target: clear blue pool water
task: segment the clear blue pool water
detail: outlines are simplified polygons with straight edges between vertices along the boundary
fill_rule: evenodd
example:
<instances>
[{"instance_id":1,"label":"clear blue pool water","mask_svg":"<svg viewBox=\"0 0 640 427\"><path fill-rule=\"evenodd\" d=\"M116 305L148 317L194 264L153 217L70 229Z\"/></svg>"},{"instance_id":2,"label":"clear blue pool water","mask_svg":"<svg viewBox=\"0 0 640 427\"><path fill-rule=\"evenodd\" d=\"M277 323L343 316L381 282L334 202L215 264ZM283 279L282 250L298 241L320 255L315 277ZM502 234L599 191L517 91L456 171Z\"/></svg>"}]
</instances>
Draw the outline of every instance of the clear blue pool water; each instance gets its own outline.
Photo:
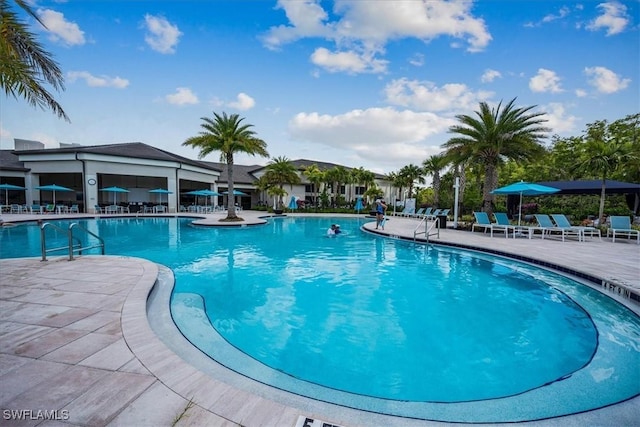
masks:
<instances>
[{"instance_id":1,"label":"clear blue pool water","mask_svg":"<svg viewBox=\"0 0 640 427\"><path fill-rule=\"evenodd\" d=\"M174 321L188 340L220 363L251 378L295 393L343 405L394 415L449 421L493 422L538 419L584 411L622 401L640 393L640 324L638 315L599 292L558 274L510 260L449 248L429 247L370 235L359 230L363 220L339 219L344 233L332 239L324 234L334 218L292 218L272 220L265 226L227 229L191 227L189 219L149 218L78 221L105 239L108 254L138 256L169 266L177 277L171 304ZM4 229L0 235L0 257L39 256L39 229L32 224ZM64 245L66 237L50 230L50 246Z\"/></svg>"}]
</instances>

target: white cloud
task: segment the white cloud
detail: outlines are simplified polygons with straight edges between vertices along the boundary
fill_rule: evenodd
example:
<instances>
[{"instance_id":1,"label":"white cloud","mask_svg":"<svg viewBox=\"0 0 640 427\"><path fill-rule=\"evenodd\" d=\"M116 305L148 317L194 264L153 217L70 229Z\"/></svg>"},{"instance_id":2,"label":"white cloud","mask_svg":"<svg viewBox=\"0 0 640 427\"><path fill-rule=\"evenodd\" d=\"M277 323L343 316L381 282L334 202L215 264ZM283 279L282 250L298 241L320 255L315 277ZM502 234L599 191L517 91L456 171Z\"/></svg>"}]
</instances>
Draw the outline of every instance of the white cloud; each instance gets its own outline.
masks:
<instances>
[{"instance_id":1,"label":"white cloud","mask_svg":"<svg viewBox=\"0 0 640 427\"><path fill-rule=\"evenodd\" d=\"M45 26L49 33L49 38L55 42L62 41L66 46L81 45L85 44L84 32L79 27L76 23L67 21L62 13L47 9L38 9L38 16Z\"/></svg>"},{"instance_id":2,"label":"white cloud","mask_svg":"<svg viewBox=\"0 0 640 427\"><path fill-rule=\"evenodd\" d=\"M582 98L587 96L587 91L583 90L585 89L576 89L575 92L576 96Z\"/></svg>"},{"instance_id":3,"label":"white cloud","mask_svg":"<svg viewBox=\"0 0 640 427\"><path fill-rule=\"evenodd\" d=\"M559 103L550 103L540 107L542 111L546 112L544 118L548 120L544 125L552 129L552 134L557 134L569 132L576 130L576 122L580 119L576 117L568 114L563 104Z\"/></svg>"},{"instance_id":4,"label":"white cloud","mask_svg":"<svg viewBox=\"0 0 640 427\"><path fill-rule=\"evenodd\" d=\"M170 23L166 18L159 16L147 15L145 17L145 28L148 32L145 36L145 40L152 49L163 54L169 54L174 53L180 37L183 33L179 31L178 27Z\"/></svg>"},{"instance_id":5,"label":"white cloud","mask_svg":"<svg viewBox=\"0 0 640 427\"><path fill-rule=\"evenodd\" d=\"M431 82L426 81L424 82L402 78L390 82L385 88L386 101L392 104L407 107L414 108L423 111L469 110L475 108L480 101L486 100L492 96L493 92L483 91L474 92L464 84L454 83L446 84L440 87Z\"/></svg>"},{"instance_id":6,"label":"white cloud","mask_svg":"<svg viewBox=\"0 0 640 427\"><path fill-rule=\"evenodd\" d=\"M588 77L588 83L592 86L596 88L598 92L607 94L614 93L626 88L632 80L630 79L621 77L612 71L602 66L598 66L594 67L586 67L584 72Z\"/></svg>"},{"instance_id":7,"label":"white cloud","mask_svg":"<svg viewBox=\"0 0 640 427\"><path fill-rule=\"evenodd\" d=\"M560 79L554 71L548 70L543 68L539 68L537 75L531 78L529 84L529 88L534 92L545 92L558 93L563 91L560 86Z\"/></svg>"},{"instance_id":8,"label":"white cloud","mask_svg":"<svg viewBox=\"0 0 640 427\"><path fill-rule=\"evenodd\" d=\"M249 110L255 106L255 100L247 94L243 93L239 93L237 96L237 100L228 104L228 106L242 111Z\"/></svg>"},{"instance_id":9,"label":"white cloud","mask_svg":"<svg viewBox=\"0 0 640 427\"><path fill-rule=\"evenodd\" d=\"M597 7L603 11L602 15L599 16L588 24L586 28L590 30L595 31L602 29L606 29L607 36L615 35L623 31L630 22L626 6L613 0L613 2L600 3Z\"/></svg>"},{"instance_id":10,"label":"white cloud","mask_svg":"<svg viewBox=\"0 0 640 427\"><path fill-rule=\"evenodd\" d=\"M418 67L423 66L425 62L425 58L423 54L418 53L418 54L413 55L413 57L409 59L409 63L414 66Z\"/></svg>"},{"instance_id":11,"label":"white cloud","mask_svg":"<svg viewBox=\"0 0 640 427\"><path fill-rule=\"evenodd\" d=\"M67 73L67 79L71 82L81 79L85 80L86 84L91 87L112 87L120 89L125 88L129 85L129 80L118 77L101 76L97 77L93 75L86 71L71 71Z\"/></svg>"},{"instance_id":12,"label":"white cloud","mask_svg":"<svg viewBox=\"0 0 640 427\"><path fill-rule=\"evenodd\" d=\"M266 47L273 49L303 38L323 38L336 44L336 53L330 54L328 48L317 48L312 59L317 65L326 66L332 71L363 72L386 72L386 62L378 59L374 59L375 55L384 52L384 47L389 41L407 38L416 38L426 42L442 36L448 36L458 40L465 40L468 51L475 52L483 50L492 39L483 20L472 15L471 10L472 2L415 1L393 2L373 2L342 0L337 0L332 11L333 15L339 18L330 22L329 14L323 9L319 0L279 0L277 7L285 11L289 24L270 28L268 32L261 38Z\"/></svg>"},{"instance_id":13,"label":"white cloud","mask_svg":"<svg viewBox=\"0 0 640 427\"><path fill-rule=\"evenodd\" d=\"M386 108L372 108L364 110L353 110L340 115L325 115L317 113L299 113L289 123L289 133L294 140L314 143L336 149L355 153L358 158L406 164L420 162L436 151L435 143L427 144L426 139L445 132L455 123L454 119L441 117L432 113L419 113L407 110L401 111L388 107Z\"/></svg>"},{"instance_id":14,"label":"white cloud","mask_svg":"<svg viewBox=\"0 0 640 427\"><path fill-rule=\"evenodd\" d=\"M345 51L333 53L324 48L318 48L311 56L312 63L325 69L330 72L340 72L357 73L370 72L377 73L386 71L387 61L377 59L365 54L359 54L354 51Z\"/></svg>"},{"instance_id":15,"label":"white cloud","mask_svg":"<svg viewBox=\"0 0 640 427\"><path fill-rule=\"evenodd\" d=\"M199 102L198 98L189 88L181 87L177 87L175 94L170 94L165 96L165 100L170 104L182 106L183 105L198 104Z\"/></svg>"},{"instance_id":16,"label":"white cloud","mask_svg":"<svg viewBox=\"0 0 640 427\"><path fill-rule=\"evenodd\" d=\"M543 23L550 22L556 20L562 19L568 15L570 11L568 7L564 6L559 9L559 10L557 15L551 14L545 16L542 20Z\"/></svg>"},{"instance_id":17,"label":"white cloud","mask_svg":"<svg viewBox=\"0 0 640 427\"><path fill-rule=\"evenodd\" d=\"M481 77L481 82L486 83L492 82L497 78L501 78L502 76L500 72L496 70L490 69L485 70L485 71Z\"/></svg>"}]
</instances>

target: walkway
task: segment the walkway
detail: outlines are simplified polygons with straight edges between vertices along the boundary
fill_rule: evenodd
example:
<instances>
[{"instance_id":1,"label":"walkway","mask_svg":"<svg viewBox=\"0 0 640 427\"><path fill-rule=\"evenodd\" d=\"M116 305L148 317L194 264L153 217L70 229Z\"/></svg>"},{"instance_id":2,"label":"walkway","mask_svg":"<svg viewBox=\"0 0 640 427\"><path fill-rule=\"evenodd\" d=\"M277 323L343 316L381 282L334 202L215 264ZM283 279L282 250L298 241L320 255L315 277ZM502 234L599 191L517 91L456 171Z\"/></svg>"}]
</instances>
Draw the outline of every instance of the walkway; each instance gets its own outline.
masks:
<instances>
[{"instance_id":1,"label":"walkway","mask_svg":"<svg viewBox=\"0 0 640 427\"><path fill-rule=\"evenodd\" d=\"M271 400L275 394L287 394L242 378L238 380L228 371L216 377L196 369L175 353L151 330L147 315L147 302L151 289L158 280L172 274L166 269L143 259L115 256L82 256L71 262L56 257L44 263L32 258L0 261L0 407L5 425L158 426L300 426L307 417L342 426L419 426L443 424L381 416L293 396ZM452 230L441 230L440 240L456 244L473 245L561 263L582 272L640 288L640 246L630 242L588 241L581 243L573 241L513 239ZM587 425L618 426L632 425L640 412L640 396L621 404L584 414L527 424L533 426ZM392 217L387 223L385 233L397 236L412 236L417 220ZM242 212L247 224L261 223L258 212ZM205 218L212 225L218 224L219 214ZM170 289L159 282L157 293ZM42 421L55 416L61 424ZM630 303L637 312L640 304ZM9 217L17 221L18 215Z\"/></svg>"}]
</instances>

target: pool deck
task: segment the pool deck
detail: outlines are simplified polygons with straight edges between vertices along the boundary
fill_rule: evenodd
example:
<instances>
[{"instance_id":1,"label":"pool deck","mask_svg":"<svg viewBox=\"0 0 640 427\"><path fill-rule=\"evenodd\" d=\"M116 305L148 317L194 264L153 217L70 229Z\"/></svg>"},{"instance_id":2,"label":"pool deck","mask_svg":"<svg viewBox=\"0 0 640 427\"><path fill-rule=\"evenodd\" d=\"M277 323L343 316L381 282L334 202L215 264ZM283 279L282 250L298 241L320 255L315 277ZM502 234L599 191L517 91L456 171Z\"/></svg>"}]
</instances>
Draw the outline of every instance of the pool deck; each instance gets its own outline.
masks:
<instances>
[{"instance_id":1,"label":"pool deck","mask_svg":"<svg viewBox=\"0 0 640 427\"><path fill-rule=\"evenodd\" d=\"M0 260L0 407L3 416L1 425L86 426L294 426L306 417L340 426L406 426L449 425L444 423L383 416L299 397L272 400L266 386L256 385L245 379L245 386L201 372L171 350L152 330L147 317L147 301L151 290L158 280L162 267L144 259L116 256L80 256L70 263L65 257L51 257L46 263L37 258ZM447 229L431 241L484 249L565 266L584 275L597 277L611 284L604 292L622 301L619 289L628 289L640 294L640 247L633 240L587 239L584 243L573 240L512 238ZM533 426L637 426L640 396L623 403L577 415L524 423ZM410 218L391 217L383 230L376 230L373 221L364 225L367 230L401 238L412 238L418 220ZM2 215L5 222L52 218L59 219L64 216ZM240 213L247 225L261 223L264 212L245 211ZM218 221L225 214L214 214L202 217L201 225L230 225ZM639 302L626 300L626 305L640 313ZM91 214L64 217L96 217Z\"/></svg>"}]
</instances>

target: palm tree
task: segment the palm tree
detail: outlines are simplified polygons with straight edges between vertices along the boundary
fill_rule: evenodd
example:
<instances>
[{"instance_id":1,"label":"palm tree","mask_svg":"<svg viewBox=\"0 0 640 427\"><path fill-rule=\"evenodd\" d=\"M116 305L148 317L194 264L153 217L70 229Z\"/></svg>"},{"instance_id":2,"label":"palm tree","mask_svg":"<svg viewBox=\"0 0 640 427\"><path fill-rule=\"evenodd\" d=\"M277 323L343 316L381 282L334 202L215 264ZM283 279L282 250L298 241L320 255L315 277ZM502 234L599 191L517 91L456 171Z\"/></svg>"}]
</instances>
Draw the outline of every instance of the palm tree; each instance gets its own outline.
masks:
<instances>
[{"instance_id":1,"label":"palm tree","mask_svg":"<svg viewBox=\"0 0 640 427\"><path fill-rule=\"evenodd\" d=\"M204 130L200 132L198 136L188 138L182 145L200 149L198 156L199 160L215 151L220 151L220 161L227 164L228 178L228 192L230 196L234 193L233 169L234 161L234 153L239 152L266 157L270 156L266 149L266 143L255 136L255 132L249 129L254 125L242 124L243 119L236 114L228 115L223 112L221 116L214 112L214 119L202 117L203 122L201 126ZM233 197L228 198L228 205L226 221L244 221L236 213Z\"/></svg>"},{"instance_id":2,"label":"palm tree","mask_svg":"<svg viewBox=\"0 0 640 427\"><path fill-rule=\"evenodd\" d=\"M320 184L325 181L325 173L319 169L316 164L312 164L304 169L302 173L306 177L309 182L313 184L314 194L314 204L317 211L318 205L318 195Z\"/></svg>"},{"instance_id":3,"label":"palm tree","mask_svg":"<svg viewBox=\"0 0 640 427\"><path fill-rule=\"evenodd\" d=\"M419 166L411 164L400 168L399 174L404 177L408 186L408 198L411 198L414 184L417 180L418 183L424 184L425 180L422 175L423 171Z\"/></svg>"},{"instance_id":4,"label":"palm tree","mask_svg":"<svg viewBox=\"0 0 640 427\"><path fill-rule=\"evenodd\" d=\"M574 170L578 170L597 175L601 180L601 192L599 210L599 224L603 224L604 209L606 190L606 181L608 177L622 166L627 164L637 157L631 152L631 141L626 138L621 138L611 137L606 121L598 121L588 126L586 141L582 148L582 152L578 161L574 166Z\"/></svg>"},{"instance_id":5,"label":"palm tree","mask_svg":"<svg viewBox=\"0 0 640 427\"><path fill-rule=\"evenodd\" d=\"M334 166L334 167L325 171L325 179L327 183L332 185L333 189L334 201L335 206L338 206L340 197L340 190L341 184L347 183L349 173L345 167L341 166Z\"/></svg>"},{"instance_id":6,"label":"palm tree","mask_svg":"<svg viewBox=\"0 0 640 427\"><path fill-rule=\"evenodd\" d=\"M300 178L294 165L290 161L289 159L284 156L279 156L271 160L266 167L266 171L263 177L267 182L273 185L277 185L282 191L278 191L279 201L279 208L283 208L283 202L282 197L287 193L283 189L283 184L289 184L291 189L294 184L300 184Z\"/></svg>"},{"instance_id":7,"label":"palm tree","mask_svg":"<svg viewBox=\"0 0 640 427\"><path fill-rule=\"evenodd\" d=\"M476 116L462 115L455 116L462 124L450 127L449 132L460 135L449 140L442 145L446 156L461 157L483 166L484 170L483 201L483 210L489 214L493 212L494 195L490 193L496 188L498 181L498 168L507 158L516 161L530 161L545 152L541 141L549 130L541 124L548 120L542 118L543 112L534 113L530 111L537 106L516 108L514 105L516 97L503 107L501 101L494 110L485 102L481 102L479 111L474 112Z\"/></svg>"},{"instance_id":8,"label":"palm tree","mask_svg":"<svg viewBox=\"0 0 640 427\"><path fill-rule=\"evenodd\" d=\"M432 155L427 159L422 162L423 170L426 175L433 175L432 187L433 185L434 195L433 201L435 207L439 207L439 198L441 183L441 177L440 172L446 167L449 162L445 156L441 154L436 155Z\"/></svg>"},{"instance_id":9,"label":"palm tree","mask_svg":"<svg viewBox=\"0 0 640 427\"><path fill-rule=\"evenodd\" d=\"M7 96L11 96L16 99L22 97L31 105L44 109L49 108L59 117L69 122L69 118L64 111L42 84L47 83L57 90L64 90L64 80L62 72L50 53L46 51L27 28L27 23L19 19L16 13L11 10L7 0L0 0L0 86ZM17 5L44 26L42 22L29 6L25 0L16 0Z\"/></svg>"}]
</instances>

